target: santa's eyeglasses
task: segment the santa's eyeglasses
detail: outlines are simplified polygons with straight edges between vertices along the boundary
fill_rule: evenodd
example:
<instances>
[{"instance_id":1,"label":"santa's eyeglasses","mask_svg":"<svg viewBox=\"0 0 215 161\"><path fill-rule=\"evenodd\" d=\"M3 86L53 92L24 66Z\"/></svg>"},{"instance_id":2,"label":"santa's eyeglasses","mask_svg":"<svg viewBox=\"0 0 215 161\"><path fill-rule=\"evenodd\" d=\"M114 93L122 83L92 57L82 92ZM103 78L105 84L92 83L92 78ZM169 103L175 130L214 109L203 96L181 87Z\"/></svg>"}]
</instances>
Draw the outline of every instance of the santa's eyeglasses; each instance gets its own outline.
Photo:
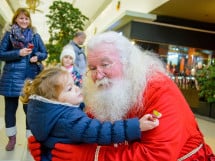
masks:
<instances>
[{"instance_id":1,"label":"santa's eyeglasses","mask_svg":"<svg viewBox=\"0 0 215 161\"><path fill-rule=\"evenodd\" d=\"M96 76L99 72L100 74L103 73L101 74L105 73L110 72L110 70L113 66L115 63L105 63L101 65L96 67L89 67L89 68L86 73L86 76Z\"/></svg>"}]
</instances>

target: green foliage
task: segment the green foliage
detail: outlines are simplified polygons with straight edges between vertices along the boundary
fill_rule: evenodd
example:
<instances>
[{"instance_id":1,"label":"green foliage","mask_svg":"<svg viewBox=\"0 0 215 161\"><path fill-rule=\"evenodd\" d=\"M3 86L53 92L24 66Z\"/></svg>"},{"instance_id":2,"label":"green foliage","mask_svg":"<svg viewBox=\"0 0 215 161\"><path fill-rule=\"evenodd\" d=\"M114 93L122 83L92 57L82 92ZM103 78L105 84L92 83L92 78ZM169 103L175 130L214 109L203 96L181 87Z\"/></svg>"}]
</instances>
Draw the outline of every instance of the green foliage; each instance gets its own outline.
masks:
<instances>
[{"instance_id":1,"label":"green foliage","mask_svg":"<svg viewBox=\"0 0 215 161\"><path fill-rule=\"evenodd\" d=\"M46 45L49 56L47 62L48 63L59 62L59 56L63 47L64 46L73 38L75 33L79 30L83 30L84 26L84 22L89 19L81 13L79 9L72 7L74 6L70 3L61 1L62 0L58 0L53 2L53 3L49 8L49 12L50 13L45 16L49 18L48 19L47 23L49 27L49 35L50 33L49 43L47 44Z\"/></svg>"},{"instance_id":2,"label":"green foliage","mask_svg":"<svg viewBox=\"0 0 215 161\"><path fill-rule=\"evenodd\" d=\"M198 82L200 88L199 93L200 98L201 98L206 101L210 103L214 103L215 101L215 63L212 64L208 67L198 71L197 74L196 78Z\"/></svg>"}]
</instances>

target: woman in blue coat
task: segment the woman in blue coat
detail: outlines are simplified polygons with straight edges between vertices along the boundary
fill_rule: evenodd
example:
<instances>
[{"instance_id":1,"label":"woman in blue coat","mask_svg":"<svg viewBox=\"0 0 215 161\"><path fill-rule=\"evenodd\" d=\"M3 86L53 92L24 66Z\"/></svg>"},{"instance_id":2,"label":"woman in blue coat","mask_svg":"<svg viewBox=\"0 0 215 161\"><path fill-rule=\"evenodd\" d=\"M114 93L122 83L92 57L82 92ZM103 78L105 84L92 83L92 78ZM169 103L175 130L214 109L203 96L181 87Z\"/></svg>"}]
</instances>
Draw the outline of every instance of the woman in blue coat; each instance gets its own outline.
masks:
<instances>
[{"instance_id":1,"label":"woman in blue coat","mask_svg":"<svg viewBox=\"0 0 215 161\"><path fill-rule=\"evenodd\" d=\"M16 143L16 132L17 134L16 125L16 113L18 105L18 102L24 82L28 78L33 79L41 70L42 65L41 61L45 60L47 57L47 52L44 44L39 34L35 32L34 28L32 27L32 23L31 19L30 14L27 10L23 8L19 8L15 13L12 19L12 25L8 26L0 44L0 60L6 62L3 68L3 72L0 78L0 95L4 95L5 105L5 116L6 134L9 138L9 142L6 146L6 150L9 151L13 150ZM26 121L26 134L27 136L30 132ZM27 105L22 106L26 114L27 109Z\"/></svg>"}]
</instances>

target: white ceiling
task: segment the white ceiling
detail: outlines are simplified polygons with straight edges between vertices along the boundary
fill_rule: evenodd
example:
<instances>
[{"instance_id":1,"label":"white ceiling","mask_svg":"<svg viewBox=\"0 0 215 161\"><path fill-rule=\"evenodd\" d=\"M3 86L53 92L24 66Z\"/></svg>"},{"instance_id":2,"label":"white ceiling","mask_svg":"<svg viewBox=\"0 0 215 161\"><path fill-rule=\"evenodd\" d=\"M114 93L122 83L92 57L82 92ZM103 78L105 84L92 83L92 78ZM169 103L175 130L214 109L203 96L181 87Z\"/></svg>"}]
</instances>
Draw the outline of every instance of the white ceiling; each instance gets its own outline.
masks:
<instances>
[{"instance_id":1,"label":"white ceiling","mask_svg":"<svg viewBox=\"0 0 215 161\"><path fill-rule=\"evenodd\" d=\"M150 12L152 14L168 16L198 21L203 22L213 23L215 26L215 0L170 0L166 3L165 3L161 6ZM86 27L90 25L90 23L94 21L94 19L113 1L111 0L63 0L72 3L74 7L79 9L82 13L83 14L89 18L89 22L86 22ZM36 8L44 12L40 12L36 11L36 12L31 14L33 23L37 28L39 33L42 35L47 35L48 31L47 26L45 22L46 20L45 15L48 13L49 9L48 9L51 4L52 4L53 0L40 0L40 5ZM26 7L26 0L6 0L9 4L13 10L15 10L19 7ZM42 38L45 40L43 41L47 41L47 36ZM140 1L140 5L144 5L141 0ZM124 4L126 1L128 0L124 0ZM129 0L127 1L131 1L133 0Z\"/></svg>"},{"instance_id":2,"label":"white ceiling","mask_svg":"<svg viewBox=\"0 0 215 161\"><path fill-rule=\"evenodd\" d=\"M71 3L74 7L79 9L82 13L84 15L88 17L89 19L89 20L86 25L90 22L94 20L97 16L97 15L101 13L104 8L112 1L110 0L72 0L63 0L63 1ZM40 10L34 13L30 14L35 18L41 15L44 16L48 13L49 9L49 6L51 6L53 2L53 0L40 0L40 2L37 8L37 10ZM26 0L7 0L11 7L14 11L18 8L21 7L27 7L26 2ZM41 11L43 12L40 12Z\"/></svg>"}]
</instances>

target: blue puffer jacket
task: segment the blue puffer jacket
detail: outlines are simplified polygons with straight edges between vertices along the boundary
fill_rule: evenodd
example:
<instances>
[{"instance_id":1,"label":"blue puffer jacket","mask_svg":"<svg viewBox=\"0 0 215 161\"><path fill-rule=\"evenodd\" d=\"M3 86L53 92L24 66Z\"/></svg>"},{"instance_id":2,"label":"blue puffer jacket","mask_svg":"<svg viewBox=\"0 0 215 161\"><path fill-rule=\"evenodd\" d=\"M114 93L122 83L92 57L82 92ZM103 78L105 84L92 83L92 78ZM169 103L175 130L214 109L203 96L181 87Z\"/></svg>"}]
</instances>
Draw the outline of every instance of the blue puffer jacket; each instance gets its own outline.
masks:
<instances>
[{"instance_id":1,"label":"blue puffer jacket","mask_svg":"<svg viewBox=\"0 0 215 161\"><path fill-rule=\"evenodd\" d=\"M10 40L10 31L6 31L6 32L3 37L0 44L0 60L5 62L4 69L3 67L3 72L0 78L0 95L2 95L10 97L16 97L20 96L21 91L25 80L28 78L33 78L40 72L39 67L36 63L30 63L30 58L35 55L38 56L38 60L39 62L46 59L47 57L47 52L44 44L39 34L35 33L34 34L32 42L34 45L33 51L30 55L23 57L19 55L20 49L14 49Z\"/></svg>"},{"instance_id":2,"label":"blue puffer jacket","mask_svg":"<svg viewBox=\"0 0 215 161\"><path fill-rule=\"evenodd\" d=\"M55 143L59 142L64 143L97 143L103 145L105 144L118 143L125 141L132 141L140 138L141 135L139 126L139 122L138 118L134 118L125 120L120 120L113 123L104 121L102 124L99 120L89 118L81 109L77 107L73 107L72 105L48 100L48 99L35 95L30 97L31 98L28 104L27 118L31 131L38 141L42 142L46 147L50 148L54 147Z\"/></svg>"}]
</instances>

